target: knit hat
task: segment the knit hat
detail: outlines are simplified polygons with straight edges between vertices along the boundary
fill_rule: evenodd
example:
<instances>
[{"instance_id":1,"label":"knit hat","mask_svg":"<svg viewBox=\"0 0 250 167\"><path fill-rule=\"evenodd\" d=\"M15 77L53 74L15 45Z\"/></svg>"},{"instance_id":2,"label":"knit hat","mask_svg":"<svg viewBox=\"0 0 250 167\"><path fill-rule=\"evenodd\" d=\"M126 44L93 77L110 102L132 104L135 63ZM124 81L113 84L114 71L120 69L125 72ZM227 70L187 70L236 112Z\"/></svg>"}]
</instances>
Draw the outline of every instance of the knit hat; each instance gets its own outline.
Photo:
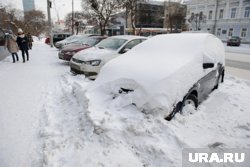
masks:
<instances>
[{"instance_id":1,"label":"knit hat","mask_svg":"<svg viewBox=\"0 0 250 167\"><path fill-rule=\"evenodd\" d=\"M23 30L20 28L18 28L18 33L23 33Z\"/></svg>"}]
</instances>

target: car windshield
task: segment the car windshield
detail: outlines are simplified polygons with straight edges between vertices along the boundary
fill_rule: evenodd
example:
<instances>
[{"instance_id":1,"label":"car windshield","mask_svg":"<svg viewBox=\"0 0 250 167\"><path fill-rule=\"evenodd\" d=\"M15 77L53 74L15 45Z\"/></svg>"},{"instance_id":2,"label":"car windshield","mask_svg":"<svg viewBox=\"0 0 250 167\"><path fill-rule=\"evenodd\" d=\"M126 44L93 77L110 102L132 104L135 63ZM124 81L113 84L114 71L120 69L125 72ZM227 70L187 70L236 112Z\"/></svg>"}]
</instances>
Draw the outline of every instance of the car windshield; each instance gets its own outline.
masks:
<instances>
[{"instance_id":1,"label":"car windshield","mask_svg":"<svg viewBox=\"0 0 250 167\"><path fill-rule=\"evenodd\" d=\"M77 44L88 45L89 46L93 46L98 43L101 39L97 38L84 38L80 39L78 42L77 40Z\"/></svg>"},{"instance_id":2,"label":"car windshield","mask_svg":"<svg viewBox=\"0 0 250 167\"><path fill-rule=\"evenodd\" d=\"M241 37L233 36L232 35L231 39L239 40L240 38Z\"/></svg>"},{"instance_id":3,"label":"car windshield","mask_svg":"<svg viewBox=\"0 0 250 167\"><path fill-rule=\"evenodd\" d=\"M122 46L127 40L126 39L112 38L108 38L106 39L101 41L97 46L97 47L102 48L114 50L116 50Z\"/></svg>"},{"instance_id":4,"label":"car windshield","mask_svg":"<svg viewBox=\"0 0 250 167\"><path fill-rule=\"evenodd\" d=\"M83 36L75 35L73 36L71 36L65 39L66 42L72 42L80 40L81 38L85 38Z\"/></svg>"}]
</instances>

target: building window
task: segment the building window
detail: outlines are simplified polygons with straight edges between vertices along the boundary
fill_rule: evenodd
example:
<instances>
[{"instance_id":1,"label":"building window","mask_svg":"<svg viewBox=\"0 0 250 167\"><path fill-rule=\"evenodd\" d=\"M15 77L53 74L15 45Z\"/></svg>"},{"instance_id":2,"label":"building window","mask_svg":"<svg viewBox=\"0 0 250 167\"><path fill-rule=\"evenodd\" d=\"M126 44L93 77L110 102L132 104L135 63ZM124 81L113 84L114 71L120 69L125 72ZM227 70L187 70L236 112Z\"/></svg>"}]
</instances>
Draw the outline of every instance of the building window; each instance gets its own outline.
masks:
<instances>
[{"instance_id":1,"label":"building window","mask_svg":"<svg viewBox=\"0 0 250 167\"><path fill-rule=\"evenodd\" d=\"M242 38L246 37L247 33L247 28L242 28L241 32L241 36Z\"/></svg>"},{"instance_id":2,"label":"building window","mask_svg":"<svg viewBox=\"0 0 250 167\"><path fill-rule=\"evenodd\" d=\"M227 34L227 30L222 30L222 34Z\"/></svg>"},{"instance_id":3,"label":"building window","mask_svg":"<svg viewBox=\"0 0 250 167\"><path fill-rule=\"evenodd\" d=\"M219 19L223 19L224 11L224 9L220 9L219 18Z\"/></svg>"},{"instance_id":4,"label":"building window","mask_svg":"<svg viewBox=\"0 0 250 167\"><path fill-rule=\"evenodd\" d=\"M232 8L231 11L231 18L236 18L236 8Z\"/></svg>"},{"instance_id":5,"label":"building window","mask_svg":"<svg viewBox=\"0 0 250 167\"><path fill-rule=\"evenodd\" d=\"M245 18L249 18L250 16L250 7L246 7L245 10L244 16Z\"/></svg>"},{"instance_id":6,"label":"building window","mask_svg":"<svg viewBox=\"0 0 250 167\"><path fill-rule=\"evenodd\" d=\"M208 19L211 20L212 18L213 11L209 11L209 14Z\"/></svg>"},{"instance_id":7,"label":"building window","mask_svg":"<svg viewBox=\"0 0 250 167\"><path fill-rule=\"evenodd\" d=\"M220 36L221 34L221 28L218 28L217 31L217 36Z\"/></svg>"},{"instance_id":8,"label":"building window","mask_svg":"<svg viewBox=\"0 0 250 167\"><path fill-rule=\"evenodd\" d=\"M228 36L230 37L233 36L233 28L230 28L228 32Z\"/></svg>"}]
</instances>

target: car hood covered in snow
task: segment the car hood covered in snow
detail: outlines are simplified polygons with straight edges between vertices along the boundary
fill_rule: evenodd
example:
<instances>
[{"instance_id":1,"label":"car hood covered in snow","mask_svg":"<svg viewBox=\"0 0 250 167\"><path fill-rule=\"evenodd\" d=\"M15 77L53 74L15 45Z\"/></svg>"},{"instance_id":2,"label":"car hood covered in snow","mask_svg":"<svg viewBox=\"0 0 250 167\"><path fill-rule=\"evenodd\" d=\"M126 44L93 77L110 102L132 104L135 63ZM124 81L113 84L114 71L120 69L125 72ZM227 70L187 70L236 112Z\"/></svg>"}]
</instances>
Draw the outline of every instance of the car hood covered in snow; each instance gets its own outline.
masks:
<instances>
[{"instance_id":1,"label":"car hood covered in snow","mask_svg":"<svg viewBox=\"0 0 250 167\"><path fill-rule=\"evenodd\" d=\"M182 100L186 93L192 88L195 83L213 69L203 69L203 62L212 63L220 63L224 65L224 47L221 41L213 35L205 34L169 34L167 35L159 35L152 38L135 47L129 52L111 61L104 66L101 71L95 82L96 86L102 85L106 90L104 91L110 90L110 92L115 93L121 88L134 90L132 94L132 102L138 106L149 112L154 111L158 111L158 113L166 115L170 112L172 108L177 102Z\"/></svg>"},{"instance_id":2,"label":"car hood covered in snow","mask_svg":"<svg viewBox=\"0 0 250 167\"><path fill-rule=\"evenodd\" d=\"M84 61L94 60L97 59L101 59L105 57L106 56L117 54L116 51L111 50L107 49L101 49L95 46L93 47L92 47L88 49L81 51L74 55L74 58Z\"/></svg>"},{"instance_id":3,"label":"car hood covered in snow","mask_svg":"<svg viewBox=\"0 0 250 167\"><path fill-rule=\"evenodd\" d=\"M91 46L86 45L82 45L78 44L76 45L67 45L64 47L63 47L62 51L67 52L68 51L72 51L86 49L90 47Z\"/></svg>"}]
</instances>

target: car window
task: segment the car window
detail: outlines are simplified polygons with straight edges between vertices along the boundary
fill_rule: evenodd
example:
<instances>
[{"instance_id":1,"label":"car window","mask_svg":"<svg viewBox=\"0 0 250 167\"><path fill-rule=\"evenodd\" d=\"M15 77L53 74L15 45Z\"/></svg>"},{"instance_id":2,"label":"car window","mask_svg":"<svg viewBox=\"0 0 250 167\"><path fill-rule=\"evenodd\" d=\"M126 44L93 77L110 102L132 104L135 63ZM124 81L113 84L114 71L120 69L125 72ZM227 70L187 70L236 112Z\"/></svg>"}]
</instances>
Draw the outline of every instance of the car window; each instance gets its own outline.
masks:
<instances>
[{"instance_id":1,"label":"car window","mask_svg":"<svg viewBox=\"0 0 250 167\"><path fill-rule=\"evenodd\" d=\"M102 48L110 49L112 50L116 50L120 48L127 40L126 39L112 38L108 38L103 40L97 45L97 47Z\"/></svg>"},{"instance_id":2,"label":"car window","mask_svg":"<svg viewBox=\"0 0 250 167\"><path fill-rule=\"evenodd\" d=\"M127 43L124 49L131 49L135 46L142 42L142 40L140 39L136 39L134 40L133 40Z\"/></svg>"},{"instance_id":3,"label":"car window","mask_svg":"<svg viewBox=\"0 0 250 167\"><path fill-rule=\"evenodd\" d=\"M92 46L98 43L101 39L99 38L87 38L86 42L84 43L90 46Z\"/></svg>"}]
</instances>

